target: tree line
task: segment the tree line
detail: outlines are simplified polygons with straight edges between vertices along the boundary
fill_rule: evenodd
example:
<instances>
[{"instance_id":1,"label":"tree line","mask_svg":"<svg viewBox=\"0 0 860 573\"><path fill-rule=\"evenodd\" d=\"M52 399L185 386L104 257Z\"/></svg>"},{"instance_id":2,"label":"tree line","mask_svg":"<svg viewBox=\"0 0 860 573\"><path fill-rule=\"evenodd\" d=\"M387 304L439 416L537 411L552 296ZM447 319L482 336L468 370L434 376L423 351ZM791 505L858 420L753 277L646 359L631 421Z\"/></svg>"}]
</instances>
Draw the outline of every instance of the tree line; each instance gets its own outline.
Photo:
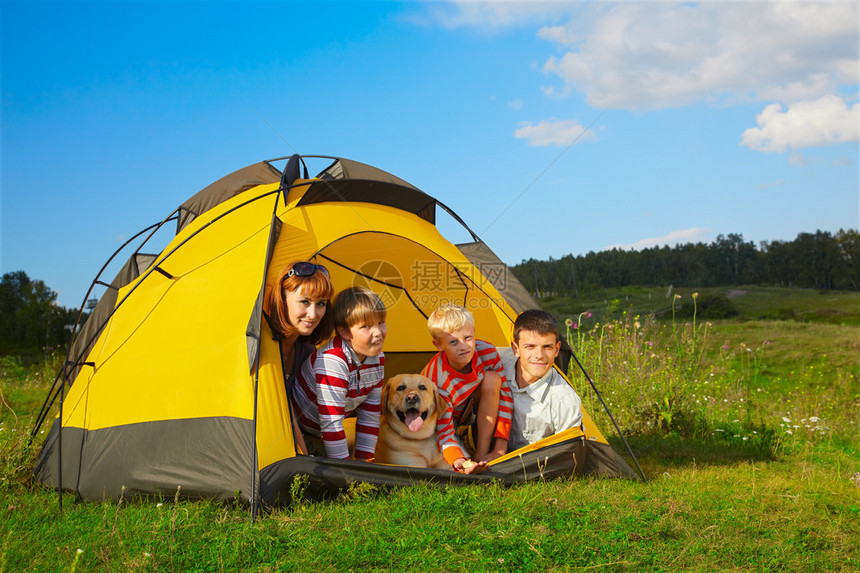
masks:
<instances>
[{"instance_id":1,"label":"tree line","mask_svg":"<svg viewBox=\"0 0 860 573\"><path fill-rule=\"evenodd\" d=\"M630 286L648 286L705 287L756 284L799 288L860 290L860 235L857 230L840 230L835 234L820 230L813 233L801 233L792 241L764 241L757 247L740 234L719 235L711 244L700 243L658 247L635 251L616 249L542 261L534 259L524 260L512 268L515 275L534 295L552 294L578 297L580 293L606 288Z\"/></svg>"},{"instance_id":2,"label":"tree line","mask_svg":"<svg viewBox=\"0 0 860 573\"><path fill-rule=\"evenodd\" d=\"M70 339L71 329L77 317L77 311L65 308L56 303L57 294L41 280L33 280L23 270L4 274L0 280L0 356L8 355L19 356L31 361L45 356L55 350L64 351Z\"/></svg>"}]
</instances>

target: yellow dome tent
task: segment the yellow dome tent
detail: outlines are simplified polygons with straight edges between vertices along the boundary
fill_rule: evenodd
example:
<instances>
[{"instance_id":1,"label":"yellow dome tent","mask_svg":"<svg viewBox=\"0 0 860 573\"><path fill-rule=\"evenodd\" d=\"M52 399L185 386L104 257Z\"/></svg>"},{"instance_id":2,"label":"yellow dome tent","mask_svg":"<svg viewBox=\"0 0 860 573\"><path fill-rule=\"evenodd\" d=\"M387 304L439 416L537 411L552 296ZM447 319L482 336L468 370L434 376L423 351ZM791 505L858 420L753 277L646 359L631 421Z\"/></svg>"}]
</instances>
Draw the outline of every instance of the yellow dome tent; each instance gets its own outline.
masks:
<instances>
[{"instance_id":1,"label":"yellow dome tent","mask_svg":"<svg viewBox=\"0 0 860 573\"><path fill-rule=\"evenodd\" d=\"M368 165L340 158L323 158L332 163L315 177L309 179L305 159L295 154L280 171L271 160L252 165L224 177L189 199L164 221L143 231L142 235L176 222L176 236L159 255L146 255L139 246L110 285L95 279L94 284L110 286L71 345L68 359L42 409L34 434L55 402L61 409L43 446L36 471L39 481L90 500L137 493L173 495L180 485L182 497L234 498L237 494L254 506L288 501L292 476L309 475L311 491L335 490L356 481L395 486L425 480L441 484L499 480L506 483L578 473L636 477L585 413L584 432L572 429L496 460L481 476L297 455L278 347L262 315L262 300L281 267L294 260L311 260L328 267L336 291L360 283L377 292L388 308L385 376L420 371L435 351L426 327L426 318L441 302L458 302L473 311L480 337L501 347L509 345L513 320L520 311L538 306L509 270L470 230L473 242L456 246L443 237L435 225L437 207L445 210L468 230L461 219L439 202L403 180Z\"/></svg>"}]
</instances>

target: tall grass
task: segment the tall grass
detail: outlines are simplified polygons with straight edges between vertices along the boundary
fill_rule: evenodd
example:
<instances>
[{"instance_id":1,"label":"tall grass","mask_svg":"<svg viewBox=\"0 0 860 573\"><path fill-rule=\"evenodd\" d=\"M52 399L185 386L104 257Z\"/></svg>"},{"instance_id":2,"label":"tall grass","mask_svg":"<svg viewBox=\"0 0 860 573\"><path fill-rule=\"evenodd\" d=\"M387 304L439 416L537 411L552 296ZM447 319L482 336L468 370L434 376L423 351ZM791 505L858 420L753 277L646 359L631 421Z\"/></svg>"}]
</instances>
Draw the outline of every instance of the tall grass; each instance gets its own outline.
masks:
<instances>
[{"instance_id":1,"label":"tall grass","mask_svg":"<svg viewBox=\"0 0 860 573\"><path fill-rule=\"evenodd\" d=\"M597 402L586 375L590 376L624 432L634 435L663 435L676 433L685 437L726 436L743 441L771 440L775 447L793 445L799 440L818 441L838 435L853 439L859 435L860 401L857 366L832 368L825 353L806 360L802 367L786 370L768 371L769 354L774 346L769 338L758 336L742 341L721 334L722 326L697 320L694 312L691 322L658 322L653 315L641 316L622 310L604 322L587 323L591 313L586 311L566 321L566 337L579 362L571 362L569 376L600 426L607 427L610 420ZM770 336L778 337L785 332L781 323L771 323ZM783 336L779 345L789 342Z\"/></svg>"}]
</instances>

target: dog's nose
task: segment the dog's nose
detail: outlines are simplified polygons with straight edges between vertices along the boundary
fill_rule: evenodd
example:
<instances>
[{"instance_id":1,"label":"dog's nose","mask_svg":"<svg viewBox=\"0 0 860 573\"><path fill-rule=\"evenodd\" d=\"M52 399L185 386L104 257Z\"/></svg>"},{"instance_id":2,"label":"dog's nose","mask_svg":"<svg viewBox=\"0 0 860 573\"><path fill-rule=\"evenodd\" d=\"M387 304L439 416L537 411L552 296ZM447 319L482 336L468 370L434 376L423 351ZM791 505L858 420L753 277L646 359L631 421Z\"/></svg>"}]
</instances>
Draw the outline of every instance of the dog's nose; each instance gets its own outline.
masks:
<instances>
[{"instance_id":1,"label":"dog's nose","mask_svg":"<svg viewBox=\"0 0 860 573\"><path fill-rule=\"evenodd\" d=\"M405 402L410 405L413 405L419 402L420 398L417 394L413 393L411 393L405 397Z\"/></svg>"}]
</instances>

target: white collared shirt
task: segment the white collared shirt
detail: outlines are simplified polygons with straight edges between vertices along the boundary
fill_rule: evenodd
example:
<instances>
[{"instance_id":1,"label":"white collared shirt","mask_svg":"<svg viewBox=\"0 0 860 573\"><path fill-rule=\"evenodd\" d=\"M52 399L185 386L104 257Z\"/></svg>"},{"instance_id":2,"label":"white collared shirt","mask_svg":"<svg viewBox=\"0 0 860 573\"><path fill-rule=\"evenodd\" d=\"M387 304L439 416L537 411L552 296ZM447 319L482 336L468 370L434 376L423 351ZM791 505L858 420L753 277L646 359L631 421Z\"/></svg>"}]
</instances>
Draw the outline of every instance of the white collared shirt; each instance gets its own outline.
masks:
<instances>
[{"instance_id":1,"label":"white collared shirt","mask_svg":"<svg viewBox=\"0 0 860 573\"><path fill-rule=\"evenodd\" d=\"M499 348L499 352L506 375L506 381L513 395L513 415L508 450L510 452L570 428L580 426L582 422L581 399L566 380L553 367L545 376L523 388L519 387L516 380L517 360L511 348L503 349Z\"/></svg>"}]
</instances>

